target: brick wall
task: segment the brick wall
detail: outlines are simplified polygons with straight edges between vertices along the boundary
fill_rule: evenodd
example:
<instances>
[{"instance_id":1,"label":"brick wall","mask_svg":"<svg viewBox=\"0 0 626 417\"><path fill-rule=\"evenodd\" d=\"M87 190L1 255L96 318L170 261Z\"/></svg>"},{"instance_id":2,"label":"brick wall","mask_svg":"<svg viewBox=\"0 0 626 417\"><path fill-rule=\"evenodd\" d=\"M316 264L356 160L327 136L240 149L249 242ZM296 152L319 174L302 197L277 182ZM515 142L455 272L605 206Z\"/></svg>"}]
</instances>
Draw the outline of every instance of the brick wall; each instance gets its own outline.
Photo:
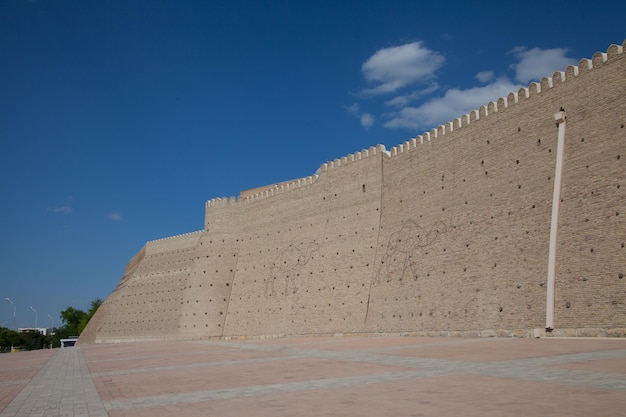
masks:
<instances>
[{"instance_id":1,"label":"brick wall","mask_svg":"<svg viewBox=\"0 0 626 417\"><path fill-rule=\"evenodd\" d=\"M249 191L237 198L214 199L206 203L205 230L149 243L130 261L126 274L81 336L81 342L171 338L193 338L370 332L530 335L533 328L544 328L546 317L546 284L557 140L554 114L564 107L567 119L557 256L554 334L595 335L626 335L626 320L626 194L626 67L622 46L611 46L608 51L551 76L386 152L382 145L323 165L315 176Z\"/></svg>"}]
</instances>

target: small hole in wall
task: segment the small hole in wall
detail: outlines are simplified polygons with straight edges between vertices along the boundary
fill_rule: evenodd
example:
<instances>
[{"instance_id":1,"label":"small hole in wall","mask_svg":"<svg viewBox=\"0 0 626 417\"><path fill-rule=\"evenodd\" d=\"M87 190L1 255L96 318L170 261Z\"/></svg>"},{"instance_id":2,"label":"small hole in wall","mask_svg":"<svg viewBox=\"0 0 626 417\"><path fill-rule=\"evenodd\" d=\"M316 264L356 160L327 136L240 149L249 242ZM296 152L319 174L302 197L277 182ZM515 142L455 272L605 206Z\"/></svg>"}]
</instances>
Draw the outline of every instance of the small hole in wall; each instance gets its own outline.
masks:
<instances>
[{"instance_id":1,"label":"small hole in wall","mask_svg":"<svg viewBox=\"0 0 626 417\"><path fill-rule=\"evenodd\" d=\"M571 306L571 304L568 300L565 305L567 307L565 308L570 308Z\"/></svg>"},{"instance_id":2,"label":"small hole in wall","mask_svg":"<svg viewBox=\"0 0 626 417\"><path fill-rule=\"evenodd\" d=\"M522 131L521 130L520 126L519 128L518 126L518 132Z\"/></svg>"}]
</instances>

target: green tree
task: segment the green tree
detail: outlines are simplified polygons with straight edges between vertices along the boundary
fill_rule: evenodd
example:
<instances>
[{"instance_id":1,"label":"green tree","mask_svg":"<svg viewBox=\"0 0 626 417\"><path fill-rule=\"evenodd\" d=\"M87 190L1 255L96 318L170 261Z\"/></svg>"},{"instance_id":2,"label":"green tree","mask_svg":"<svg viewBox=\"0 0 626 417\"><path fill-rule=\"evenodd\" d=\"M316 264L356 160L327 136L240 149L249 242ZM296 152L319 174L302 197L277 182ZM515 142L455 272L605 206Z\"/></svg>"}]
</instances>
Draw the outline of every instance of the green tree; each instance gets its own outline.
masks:
<instances>
[{"instance_id":1,"label":"green tree","mask_svg":"<svg viewBox=\"0 0 626 417\"><path fill-rule=\"evenodd\" d=\"M82 310L74 308L70 306L61 312L61 321L63 322L63 326L59 330L59 332L63 333L65 337L72 336L77 336L80 334L79 329L82 320L86 317L87 313Z\"/></svg>"},{"instance_id":2,"label":"green tree","mask_svg":"<svg viewBox=\"0 0 626 417\"><path fill-rule=\"evenodd\" d=\"M49 346L51 342L51 339L35 331L18 332L4 328L0 328L0 353L9 352L11 351L11 347L21 350L32 350L45 348Z\"/></svg>"},{"instance_id":3,"label":"green tree","mask_svg":"<svg viewBox=\"0 0 626 417\"><path fill-rule=\"evenodd\" d=\"M4 328L0 328L0 352L9 352L12 346L17 348L21 343L21 341L18 333L12 330L2 327Z\"/></svg>"},{"instance_id":4,"label":"green tree","mask_svg":"<svg viewBox=\"0 0 626 417\"><path fill-rule=\"evenodd\" d=\"M86 326L102 303L103 301L99 298L97 298L90 303L90 307L87 313L82 317L78 327L78 334L82 333Z\"/></svg>"}]
</instances>

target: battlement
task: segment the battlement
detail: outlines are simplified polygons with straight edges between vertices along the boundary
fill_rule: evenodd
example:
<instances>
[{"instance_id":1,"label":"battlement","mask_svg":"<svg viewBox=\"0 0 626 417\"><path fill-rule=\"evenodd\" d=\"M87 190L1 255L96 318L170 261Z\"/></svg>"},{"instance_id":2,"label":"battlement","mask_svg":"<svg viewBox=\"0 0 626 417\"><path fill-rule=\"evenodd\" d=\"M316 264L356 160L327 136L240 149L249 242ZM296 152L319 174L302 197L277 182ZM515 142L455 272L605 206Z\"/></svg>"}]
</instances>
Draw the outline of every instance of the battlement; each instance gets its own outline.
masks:
<instances>
[{"instance_id":1,"label":"battlement","mask_svg":"<svg viewBox=\"0 0 626 417\"><path fill-rule=\"evenodd\" d=\"M381 153L385 154L388 156L390 155L383 144L379 144L374 147L370 147L369 149L354 153L328 162L321 165L319 171L321 173L355 162L377 155Z\"/></svg>"},{"instance_id":2,"label":"battlement","mask_svg":"<svg viewBox=\"0 0 626 417\"><path fill-rule=\"evenodd\" d=\"M596 52L591 59L581 59L577 66L570 65L563 71L557 71L550 77L543 77L540 82L533 82L527 87L520 88L517 92L511 92L505 97L501 97L497 100L461 116L453 121L445 123L403 143L393 147L390 152L390 156L393 157L416 148L420 145L444 136L448 133L466 126L490 115L508 108L516 104L529 99L560 84L571 80L581 75L588 73L594 69L623 57L623 51L626 44L626 39L622 45L611 44L606 53Z\"/></svg>"},{"instance_id":3,"label":"battlement","mask_svg":"<svg viewBox=\"0 0 626 417\"><path fill-rule=\"evenodd\" d=\"M141 262L145 256L145 246L134 256L133 256L127 265L125 270L127 274L132 268L133 268Z\"/></svg>"},{"instance_id":4,"label":"battlement","mask_svg":"<svg viewBox=\"0 0 626 417\"><path fill-rule=\"evenodd\" d=\"M218 198L214 198L205 202L205 208L219 207L231 204L237 203L238 201L237 197L233 196L229 197L223 196L225 197Z\"/></svg>"},{"instance_id":5,"label":"battlement","mask_svg":"<svg viewBox=\"0 0 626 417\"><path fill-rule=\"evenodd\" d=\"M591 59L582 58L577 66L570 65L563 71L557 71L550 77L544 77L538 82L533 82L527 87L520 88L517 92L511 92L505 97L501 97L479 108L443 124L394 147L389 151L381 144L336 159L322 164L314 175L286 182L261 187L240 193L239 197L225 197L209 199L205 204L206 209L240 203L248 203L267 198L312 184L329 171L382 153L389 157L394 157L414 149L423 144L442 137L449 133L474 123L491 115L502 111L552 88L589 72L596 68L622 58L626 39L622 45L613 44L609 46L606 53L600 52L595 53Z\"/></svg>"},{"instance_id":6,"label":"battlement","mask_svg":"<svg viewBox=\"0 0 626 417\"><path fill-rule=\"evenodd\" d=\"M145 246L145 254L149 255L175 249L181 249L194 247L202 234L204 230L196 231L173 236L159 239L147 242Z\"/></svg>"},{"instance_id":7,"label":"battlement","mask_svg":"<svg viewBox=\"0 0 626 417\"><path fill-rule=\"evenodd\" d=\"M378 145L322 164L314 175L301 178L294 180L262 187L244 192L242 192L239 198L233 196L227 197L216 198L206 201L205 206L206 209L217 207L221 207L242 202L247 203L256 201L311 185L319 179L321 175L331 170L346 166L346 165L357 162L382 153L387 156L391 156L383 144ZM258 190L258 192L250 192Z\"/></svg>"}]
</instances>

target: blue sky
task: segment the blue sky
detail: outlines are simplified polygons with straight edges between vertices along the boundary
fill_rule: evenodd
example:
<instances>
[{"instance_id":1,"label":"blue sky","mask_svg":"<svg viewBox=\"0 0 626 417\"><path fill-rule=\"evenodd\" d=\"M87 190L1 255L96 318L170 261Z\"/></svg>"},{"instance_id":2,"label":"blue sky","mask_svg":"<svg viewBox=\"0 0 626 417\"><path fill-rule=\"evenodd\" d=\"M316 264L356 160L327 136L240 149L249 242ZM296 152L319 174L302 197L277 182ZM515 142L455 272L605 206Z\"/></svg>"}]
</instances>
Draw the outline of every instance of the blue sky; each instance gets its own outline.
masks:
<instances>
[{"instance_id":1,"label":"blue sky","mask_svg":"<svg viewBox=\"0 0 626 417\"><path fill-rule=\"evenodd\" d=\"M18 327L35 325L35 308L39 325L58 325L59 312L69 306L86 309L93 298L106 298L123 275L125 264L147 241L202 229L205 200L238 194L240 190L312 175L322 163L381 143L390 148L569 65L624 40L625 9L614 1L323 1L86 1L0 0L0 298L0 326L12 327L13 307L5 298L15 302Z\"/></svg>"}]
</instances>

